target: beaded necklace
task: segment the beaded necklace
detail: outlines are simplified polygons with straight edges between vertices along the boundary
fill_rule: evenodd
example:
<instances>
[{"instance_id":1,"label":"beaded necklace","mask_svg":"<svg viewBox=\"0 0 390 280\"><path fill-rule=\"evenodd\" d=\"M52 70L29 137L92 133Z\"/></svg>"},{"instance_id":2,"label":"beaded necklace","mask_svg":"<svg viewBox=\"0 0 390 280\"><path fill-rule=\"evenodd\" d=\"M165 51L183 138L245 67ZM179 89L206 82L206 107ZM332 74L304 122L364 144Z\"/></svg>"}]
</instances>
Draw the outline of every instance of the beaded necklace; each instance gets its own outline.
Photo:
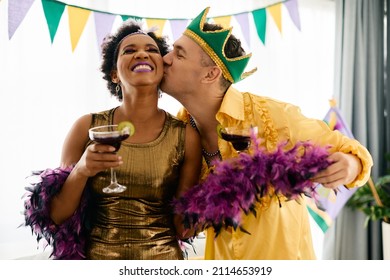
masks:
<instances>
[{"instance_id":1,"label":"beaded necklace","mask_svg":"<svg viewBox=\"0 0 390 280\"><path fill-rule=\"evenodd\" d=\"M211 161L214 157L218 156L219 160L222 160L222 157L219 149L215 152L214 153L210 153L207 151L202 147L202 154L207 164L210 166ZM190 114L189 119L190 125L194 128L199 132L199 131L194 120Z\"/></svg>"}]
</instances>

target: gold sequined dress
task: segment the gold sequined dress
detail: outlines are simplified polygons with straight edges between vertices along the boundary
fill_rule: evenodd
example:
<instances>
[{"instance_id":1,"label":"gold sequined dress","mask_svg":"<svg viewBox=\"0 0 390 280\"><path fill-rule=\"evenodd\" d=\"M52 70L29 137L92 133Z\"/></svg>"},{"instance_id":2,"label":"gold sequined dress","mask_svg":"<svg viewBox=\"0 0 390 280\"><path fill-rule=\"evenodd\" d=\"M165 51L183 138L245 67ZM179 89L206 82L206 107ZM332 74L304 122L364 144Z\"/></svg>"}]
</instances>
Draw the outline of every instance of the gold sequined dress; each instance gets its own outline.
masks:
<instances>
[{"instance_id":1,"label":"gold sequined dress","mask_svg":"<svg viewBox=\"0 0 390 280\"><path fill-rule=\"evenodd\" d=\"M90 179L88 187L92 188L93 217L92 222L93 226L86 248L87 259L136 259L140 260L153 259L183 259L183 254L176 237L173 221L172 211L169 206L171 200L174 196L178 185L179 175L179 168L184 156L185 124L166 112L166 120L163 128L158 138L149 143L139 144L134 144L123 142L118 153L122 158L124 163L116 169L118 182L128 187L125 192L117 194L105 194L101 190L110 183L110 175L109 170L100 173ZM91 127L113 123L114 109L94 114ZM91 140L87 145L92 144Z\"/></svg>"}]
</instances>

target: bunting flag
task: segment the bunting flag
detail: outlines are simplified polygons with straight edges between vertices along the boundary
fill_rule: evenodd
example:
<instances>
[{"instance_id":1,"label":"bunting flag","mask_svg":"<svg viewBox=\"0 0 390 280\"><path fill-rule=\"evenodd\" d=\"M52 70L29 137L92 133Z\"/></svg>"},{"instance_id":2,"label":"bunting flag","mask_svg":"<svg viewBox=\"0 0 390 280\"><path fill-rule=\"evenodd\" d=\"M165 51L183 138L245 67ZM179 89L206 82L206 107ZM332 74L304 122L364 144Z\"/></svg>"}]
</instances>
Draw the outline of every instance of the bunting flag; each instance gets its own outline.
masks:
<instances>
[{"instance_id":1,"label":"bunting flag","mask_svg":"<svg viewBox=\"0 0 390 280\"><path fill-rule=\"evenodd\" d=\"M68 12L69 22L69 28L72 51L75 50L91 13L93 13L97 39L99 47L105 35L111 31L114 20L118 15L124 21L130 18L139 21L144 20L149 28L156 28L155 32L159 35L163 35L166 24L170 24L170 31L175 41L182 33L187 25L190 18L177 19L151 18L142 18L135 15L113 14L109 12L92 10L84 7L66 4L62 1L50 0L8 0L8 32L10 41L35 1L40 1L42 5L43 13L45 17L51 42L53 42L66 7ZM300 30L300 24L297 0L290 0L284 1L280 0L276 5L276 1L271 1L268 5L263 8L243 13L217 16L209 19L225 27L230 26L233 16L240 28L248 46L250 46L250 19L252 19L258 36L263 44L265 44L268 18L272 18L275 23L279 31L282 32L282 26L283 6L285 7L294 25Z\"/></svg>"},{"instance_id":2,"label":"bunting flag","mask_svg":"<svg viewBox=\"0 0 390 280\"><path fill-rule=\"evenodd\" d=\"M261 41L265 44L266 25L267 17L266 11L265 9L262 9L254 11L252 13L257 33Z\"/></svg>"},{"instance_id":3,"label":"bunting flag","mask_svg":"<svg viewBox=\"0 0 390 280\"><path fill-rule=\"evenodd\" d=\"M249 19L248 13L243 13L235 15L235 18L238 23L240 27L245 40L246 40L248 46L250 46L250 44Z\"/></svg>"},{"instance_id":4,"label":"bunting flag","mask_svg":"<svg viewBox=\"0 0 390 280\"><path fill-rule=\"evenodd\" d=\"M134 19L132 20L139 21L143 19L141 17L133 16L125 15L121 15L122 20L125 21L129 19Z\"/></svg>"},{"instance_id":5,"label":"bunting flag","mask_svg":"<svg viewBox=\"0 0 390 280\"><path fill-rule=\"evenodd\" d=\"M27 0L23 1L17 0L9 0L8 3L8 31L9 39L11 39L17 29L25 17L32 5L35 0Z\"/></svg>"},{"instance_id":6,"label":"bunting flag","mask_svg":"<svg viewBox=\"0 0 390 280\"><path fill-rule=\"evenodd\" d=\"M299 30L301 30L301 26L299 14L298 8L298 4L297 1L299 0L291 0L284 2L284 5L287 9L290 16L290 17L295 25L298 29Z\"/></svg>"},{"instance_id":7,"label":"bunting flag","mask_svg":"<svg viewBox=\"0 0 390 280\"><path fill-rule=\"evenodd\" d=\"M51 43L53 43L55 35L57 31L59 24L60 20L65 9L65 5L64 5L60 3L46 0L42 0L42 5L44 12L44 13L49 30L51 41Z\"/></svg>"},{"instance_id":8,"label":"bunting flag","mask_svg":"<svg viewBox=\"0 0 390 280\"><path fill-rule=\"evenodd\" d=\"M217 17L213 18L214 23L218 24L222 26L230 26L232 16L225 16L221 17Z\"/></svg>"},{"instance_id":9,"label":"bunting flag","mask_svg":"<svg viewBox=\"0 0 390 280\"><path fill-rule=\"evenodd\" d=\"M167 20L159 19L146 19L146 21L148 28L157 28L153 31L155 32L157 36L162 36L162 35L166 21Z\"/></svg>"},{"instance_id":10,"label":"bunting flag","mask_svg":"<svg viewBox=\"0 0 390 280\"><path fill-rule=\"evenodd\" d=\"M317 191L319 197L317 204L309 198L307 203L309 212L317 224L325 234L326 232L336 218L342 208L358 188L347 189L345 186L339 186L338 189L337 194L332 190L319 185ZM325 114L324 120L332 130L338 130L343 134L351 138L354 138L350 130L343 119L342 115L337 108L334 101L332 99L330 110Z\"/></svg>"},{"instance_id":11,"label":"bunting flag","mask_svg":"<svg viewBox=\"0 0 390 280\"><path fill-rule=\"evenodd\" d=\"M71 37L71 38L72 51L74 51L80 38L85 26L91 12L91 11L79 8L78 7L68 6L69 26Z\"/></svg>"},{"instance_id":12,"label":"bunting flag","mask_svg":"<svg viewBox=\"0 0 390 280\"><path fill-rule=\"evenodd\" d=\"M270 13L270 14L274 20L275 23L280 33L282 32L282 5L280 2L279 4L273 5L268 8L268 10Z\"/></svg>"},{"instance_id":13,"label":"bunting flag","mask_svg":"<svg viewBox=\"0 0 390 280\"><path fill-rule=\"evenodd\" d=\"M101 53L101 49L100 47L106 35L110 33L112 29L113 24L115 20L115 15L97 12L94 12L94 18L96 34L97 42L99 49L100 55Z\"/></svg>"},{"instance_id":14,"label":"bunting flag","mask_svg":"<svg viewBox=\"0 0 390 280\"><path fill-rule=\"evenodd\" d=\"M175 20L170 20L171 27L173 39L175 41L179 38L184 31L188 24L189 24L189 20L177 20L173 19Z\"/></svg>"}]
</instances>

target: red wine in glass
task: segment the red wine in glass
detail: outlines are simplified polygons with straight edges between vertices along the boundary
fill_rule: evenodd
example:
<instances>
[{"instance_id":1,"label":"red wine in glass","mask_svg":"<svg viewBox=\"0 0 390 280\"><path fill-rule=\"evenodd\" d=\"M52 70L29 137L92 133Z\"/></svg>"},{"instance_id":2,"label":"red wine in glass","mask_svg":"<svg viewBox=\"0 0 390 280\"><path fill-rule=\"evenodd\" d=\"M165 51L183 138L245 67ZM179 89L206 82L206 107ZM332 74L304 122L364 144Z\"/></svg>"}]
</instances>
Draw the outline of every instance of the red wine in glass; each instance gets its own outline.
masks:
<instances>
[{"instance_id":1,"label":"red wine in glass","mask_svg":"<svg viewBox=\"0 0 390 280\"><path fill-rule=\"evenodd\" d=\"M234 134L229 134L222 131L221 133L222 139L231 142L235 150L239 151L243 151L249 148L251 139L250 140L250 136L246 136Z\"/></svg>"},{"instance_id":2,"label":"red wine in glass","mask_svg":"<svg viewBox=\"0 0 390 280\"><path fill-rule=\"evenodd\" d=\"M117 135L111 135L107 136L99 135L95 135L93 140L101 144L108 145L110 145L114 147L116 152L120 149L121 145L121 142L129 137L130 136L127 132L127 134Z\"/></svg>"},{"instance_id":3,"label":"red wine in glass","mask_svg":"<svg viewBox=\"0 0 390 280\"><path fill-rule=\"evenodd\" d=\"M121 146L121 142L129 137L130 133L128 129L121 130L123 131L118 130L118 125L106 125L104 126L100 126L89 129L89 135L90 139L97 142L101 144L110 145L114 147L115 149L114 153L118 151ZM117 182L115 169L111 167L111 182L109 186L103 188L103 192L108 193L119 193L124 191L128 188L122 185Z\"/></svg>"},{"instance_id":4,"label":"red wine in glass","mask_svg":"<svg viewBox=\"0 0 390 280\"><path fill-rule=\"evenodd\" d=\"M223 140L231 142L234 148L237 152L241 152L247 150L249 147L251 143L251 134L253 130L253 133L257 134L257 127L240 128L234 127L225 127L227 128L223 128L220 132L222 138Z\"/></svg>"}]
</instances>

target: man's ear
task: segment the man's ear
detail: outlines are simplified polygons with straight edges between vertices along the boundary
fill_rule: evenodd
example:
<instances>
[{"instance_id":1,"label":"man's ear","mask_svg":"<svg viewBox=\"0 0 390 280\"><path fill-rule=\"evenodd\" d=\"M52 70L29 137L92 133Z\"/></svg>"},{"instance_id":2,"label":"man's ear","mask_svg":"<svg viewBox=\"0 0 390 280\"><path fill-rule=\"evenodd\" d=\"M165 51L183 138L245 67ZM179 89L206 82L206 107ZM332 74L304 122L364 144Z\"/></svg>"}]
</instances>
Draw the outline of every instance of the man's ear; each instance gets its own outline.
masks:
<instances>
[{"instance_id":1,"label":"man's ear","mask_svg":"<svg viewBox=\"0 0 390 280\"><path fill-rule=\"evenodd\" d=\"M206 74L202 80L203 82L207 83L211 83L217 81L219 81L220 77L222 74L222 72L220 68L216 66L209 66Z\"/></svg>"},{"instance_id":2,"label":"man's ear","mask_svg":"<svg viewBox=\"0 0 390 280\"><path fill-rule=\"evenodd\" d=\"M120 81L118 77L117 72L116 70L112 70L111 73L111 79L113 83L119 83L119 81Z\"/></svg>"}]
</instances>

